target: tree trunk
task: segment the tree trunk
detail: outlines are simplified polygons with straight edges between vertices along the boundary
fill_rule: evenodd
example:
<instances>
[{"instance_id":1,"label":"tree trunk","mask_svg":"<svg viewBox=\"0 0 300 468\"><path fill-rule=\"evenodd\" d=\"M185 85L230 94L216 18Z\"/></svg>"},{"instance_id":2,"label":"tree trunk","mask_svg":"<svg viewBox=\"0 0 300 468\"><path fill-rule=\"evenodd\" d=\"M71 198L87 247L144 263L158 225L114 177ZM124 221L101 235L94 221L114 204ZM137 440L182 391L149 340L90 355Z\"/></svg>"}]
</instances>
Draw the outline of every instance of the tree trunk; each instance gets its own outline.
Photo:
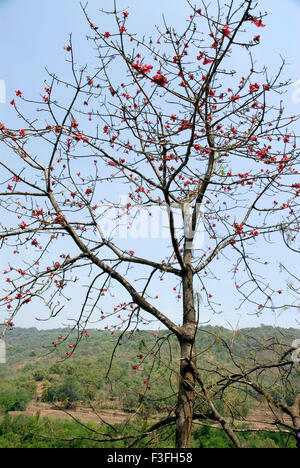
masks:
<instances>
[{"instance_id":1,"label":"tree trunk","mask_svg":"<svg viewBox=\"0 0 300 468\"><path fill-rule=\"evenodd\" d=\"M188 268L183 277L183 324L181 328L181 336L178 337L180 346L180 377L178 397L176 413L176 448L190 448L191 444L192 418L193 420L194 402L195 378L192 366L196 367L195 344L195 315L193 287L193 276L192 269ZM187 264L189 259L185 258Z\"/></svg>"},{"instance_id":2,"label":"tree trunk","mask_svg":"<svg viewBox=\"0 0 300 468\"><path fill-rule=\"evenodd\" d=\"M193 343L182 342L180 343L181 353L180 374L180 378L178 398L176 413L176 448L191 448L191 436L194 405L194 398L195 378L190 364L191 358L195 361L195 351Z\"/></svg>"}]
</instances>

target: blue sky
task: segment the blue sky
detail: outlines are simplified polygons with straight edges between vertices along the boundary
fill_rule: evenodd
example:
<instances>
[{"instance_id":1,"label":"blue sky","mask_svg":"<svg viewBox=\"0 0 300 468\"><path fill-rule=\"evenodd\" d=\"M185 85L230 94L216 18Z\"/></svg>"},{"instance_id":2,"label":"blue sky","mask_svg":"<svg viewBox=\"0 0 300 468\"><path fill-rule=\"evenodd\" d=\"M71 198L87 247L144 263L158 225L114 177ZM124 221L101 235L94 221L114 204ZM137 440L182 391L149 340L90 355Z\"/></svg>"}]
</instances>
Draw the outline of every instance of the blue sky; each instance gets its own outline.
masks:
<instances>
[{"instance_id":1,"label":"blue sky","mask_svg":"<svg viewBox=\"0 0 300 468\"><path fill-rule=\"evenodd\" d=\"M81 8L77 0L54 0L47 2L36 0L0 0L0 41L1 47L0 80L4 80L6 84L7 102L13 97L16 89L22 89L25 95L33 96L42 92L44 80L46 77L45 66L51 71L58 72L62 75L69 72L66 64L64 47L68 41L68 34L72 32L76 53L82 63L88 60L85 37L87 29ZM267 26L262 33L262 45L256 49L256 58L261 63L268 63L271 70L276 69L282 55L288 64L285 74L285 78L300 79L299 55L300 31L299 27L300 1L292 0L263 0L261 11L268 10L269 16L265 21ZM118 4L120 8L128 8L129 12L128 27L140 34L155 35L154 25L162 24L162 13L166 18L168 23L177 26L182 25L182 18L188 17L184 0L154 0L150 2L145 0L120 0ZM269 314L258 318L240 314L230 310L230 297L226 296L227 284L225 280L222 286L224 293L224 309L228 311L218 317L203 316L203 321L211 319L211 324L234 325L240 320L240 325L244 326L259 325L259 323L278 324L285 326L296 326L295 313L276 318ZM21 314L15 323L20 326L34 326L52 328L61 324L73 311L67 310L65 315L46 324L37 323L33 318L39 313L36 309L25 315ZM113 0L90 0L88 5L92 20L104 29L109 29L109 25L97 23L99 7L112 10ZM0 120L12 127L18 126L13 110L9 104L0 103ZM291 115L299 113L300 105L293 102L292 94L296 90L292 87L285 97L286 106ZM169 298L165 296L162 300L162 307L166 310L169 306ZM233 68L239 67L240 63L236 63Z\"/></svg>"}]
</instances>

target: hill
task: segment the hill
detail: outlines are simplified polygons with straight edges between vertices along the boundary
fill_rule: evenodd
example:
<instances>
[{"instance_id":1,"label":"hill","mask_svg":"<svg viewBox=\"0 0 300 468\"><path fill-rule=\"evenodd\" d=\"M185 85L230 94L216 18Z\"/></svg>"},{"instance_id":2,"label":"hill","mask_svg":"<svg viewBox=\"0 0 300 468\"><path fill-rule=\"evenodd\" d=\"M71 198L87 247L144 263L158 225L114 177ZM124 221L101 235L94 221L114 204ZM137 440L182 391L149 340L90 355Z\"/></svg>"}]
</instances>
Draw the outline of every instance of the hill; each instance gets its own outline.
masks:
<instances>
[{"instance_id":1,"label":"hill","mask_svg":"<svg viewBox=\"0 0 300 468\"><path fill-rule=\"evenodd\" d=\"M126 333L91 330L80 333L66 328L42 331L33 328L27 329L15 328L6 334L7 360L6 365L0 365L0 409L14 417L10 424L21 414L31 417L36 414L53 418L66 417L65 411L84 422L95 424L103 419L107 423L115 425L129 420L133 424L145 425L157 420L159 415L168 414L173 411L176 400L177 372L179 351L176 340L166 331L137 330ZM234 372L235 366L229 359L229 350L239 362L255 362L257 353L263 353L265 359L272 359L273 348L264 344L277 342L290 344L294 339L300 338L300 331L295 329L277 329L267 326L236 331L208 326L197 329L197 345L199 366L205 372L213 376L216 369L223 369ZM260 407L260 402L250 395L246 402L243 395L233 391L228 396L236 414L245 415L251 411L266 417L265 409ZM297 375L294 384L300 388ZM266 440L263 435L258 440ZM274 377L270 372L268 379ZM283 391L274 387L274 391ZM59 413L57 405L61 408ZM201 410L200 400L198 404ZM288 398L287 394L282 396Z\"/></svg>"}]
</instances>

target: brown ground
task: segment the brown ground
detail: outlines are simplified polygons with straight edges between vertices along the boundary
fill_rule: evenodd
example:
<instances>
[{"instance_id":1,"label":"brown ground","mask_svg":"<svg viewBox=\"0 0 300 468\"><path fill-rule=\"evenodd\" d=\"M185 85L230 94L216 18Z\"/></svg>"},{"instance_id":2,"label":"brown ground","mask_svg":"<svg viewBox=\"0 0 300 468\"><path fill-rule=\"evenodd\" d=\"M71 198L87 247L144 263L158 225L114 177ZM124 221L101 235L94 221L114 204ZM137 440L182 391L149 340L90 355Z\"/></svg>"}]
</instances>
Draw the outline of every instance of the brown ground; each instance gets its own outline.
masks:
<instances>
[{"instance_id":1,"label":"brown ground","mask_svg":"<svg viewBox=\"0 0 300 468\"><path fill-rule=\"evenodd\" d=\"M47 403L30 402L26 410L27 411L14 411L10 412L10 415L19 415L32 416L38 414L42 417L65 419L72 419L72 417L84 423L90 422L101 423L101 419L110 424L114 424L121 423L133 415L121 411L108 409L97 411L97 414L90 408L82 406L78 406L76 409L64 411L59 409L52 405Z\"/></svg>"},{"instance_id":2,"label":"brown ground","mask_svg":"<svg viewBox=\"0 0 300 468\"><path fill-rule=\"evenodd\" d=\"M42 417L65 419L70 419L74 418L84 423L92 422L100 424L102 422L106 422L109 424L116 424L124 422L127 418L134 418L134 414L127 413L118 409L116 404L116 409L102 409L96 412L89 407L80 405L75 409L65 411L58 408L51 404L33 401L27 407L26 411L21 412L15 411L9 413L12 415L16 415L20 414L30 416L36 415L37 413ZM262 429L268 429L274 420L275 418L270 409L263 405L258 404L256 408L250 412L247 418L247 422L251 429L257 430Z\"/></svg>"},{"instance_id":3,"label":"brown ground","mask_svg":"<svg viewBox=\"0 0 300 468\"><path fill-rule=\"evenodd\" d=\"M120 402L118 401L108 400L106 409L97 410L97 412L92 410L92 408L83 405L79 405L74 409L65 411L52 404L34 401L30 402L26 410L22 412L16 411L10 412L11 415L16 415L20 414L30 416L36 415L37 413L42 417L65 419L71 419L73 418L79 420L83 423L93 422L96 423L106 422L109 424L116 424L124 422L127 418L134 418L133 414L127 413L118 409ZM256 408L251 411L247 418L247 423L251 429L257 430L270 428L270 424L274 423L276 417L266 405L257 403ZM37 396L41 398L43 390L43 384L39 382L37 389Z\"/></svg>"}]
</instances>

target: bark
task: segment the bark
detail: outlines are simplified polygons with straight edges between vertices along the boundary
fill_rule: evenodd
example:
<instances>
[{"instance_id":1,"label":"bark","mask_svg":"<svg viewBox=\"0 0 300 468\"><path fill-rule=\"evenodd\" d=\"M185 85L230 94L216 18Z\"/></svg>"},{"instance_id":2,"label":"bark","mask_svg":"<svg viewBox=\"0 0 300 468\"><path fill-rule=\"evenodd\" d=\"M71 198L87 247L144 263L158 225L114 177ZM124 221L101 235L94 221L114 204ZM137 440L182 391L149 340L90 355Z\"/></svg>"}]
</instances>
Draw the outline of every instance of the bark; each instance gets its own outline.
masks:
<instances>
[{"instance_id":1,"label":"bark","mask_svg":"<svg viewBox=\"0 0 300 468\"><path fill-rule=\"evenodd\" d=\"M190 448L191 444L191 436L194 407L194 398L195 380L193 370L190 364L191 356L195 356L195 349L193 344L185 342L180 343L181 353L180 376L178 399L176 413L176 448Z\"/></svg>"},{"instance_id":2,"label":"bark","mask_svg":"<svg viewBox=\"0 0 300 468\"><path fill-rule=\"evenodd\" d=\"M195 348L195 314L193 288L193 273L189 268L183 277L183 324L179 338L180 348L180 377L178 399L176 413L176 448L190 448L191 444L191 436L195 393L195 378L193 369L196 365Z\"/></svg>"}]
</instances>

